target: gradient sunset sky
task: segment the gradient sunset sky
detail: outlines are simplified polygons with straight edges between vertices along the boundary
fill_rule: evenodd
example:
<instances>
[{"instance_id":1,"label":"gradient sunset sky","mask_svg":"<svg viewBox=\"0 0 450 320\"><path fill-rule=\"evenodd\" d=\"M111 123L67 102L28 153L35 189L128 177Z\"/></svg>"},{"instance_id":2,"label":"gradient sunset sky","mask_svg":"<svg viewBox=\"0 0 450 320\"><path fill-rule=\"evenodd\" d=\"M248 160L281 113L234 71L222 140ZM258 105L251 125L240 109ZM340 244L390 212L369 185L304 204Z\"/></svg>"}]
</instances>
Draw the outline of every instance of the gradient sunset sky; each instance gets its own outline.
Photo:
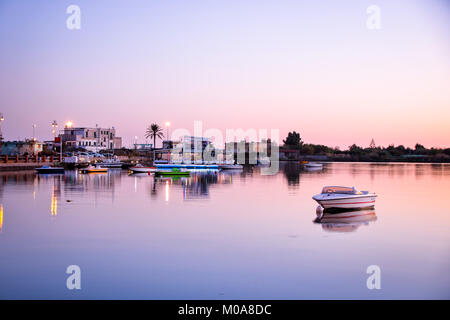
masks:
<instances>
[{"instance_id":1,"label":"gradient sunset sky","mask_svg":"<svg viewBox=\"0 0 450 320\"><path fill-rule=\"evenodd\" d=\"M69 120L80 126L115 127L124 144L129 146L137 135L142 143L146 126L153 122L163 125L166 120L172 123L171 129L180 128L193 129L194 120L202 120L205 129L279 129L281 138L285 137L288 131L297 130L306 142L346 148L353 143L365 146L374 138L377 145L400 144L413 147L417 141L427 146L450 147L450 2L444 0L352 1L244 1L176 1L20 0L0 0L0 112L4 113L3 134L6 140L31 138L34 123L38 139L51 139L51 121L57 120L60 125ZM81 30L67 30L66 25L66 9L71 3L81 7ZM381 8L381 30L368 30L366 8L373 3Z\"/></svg>"}]
</instances>

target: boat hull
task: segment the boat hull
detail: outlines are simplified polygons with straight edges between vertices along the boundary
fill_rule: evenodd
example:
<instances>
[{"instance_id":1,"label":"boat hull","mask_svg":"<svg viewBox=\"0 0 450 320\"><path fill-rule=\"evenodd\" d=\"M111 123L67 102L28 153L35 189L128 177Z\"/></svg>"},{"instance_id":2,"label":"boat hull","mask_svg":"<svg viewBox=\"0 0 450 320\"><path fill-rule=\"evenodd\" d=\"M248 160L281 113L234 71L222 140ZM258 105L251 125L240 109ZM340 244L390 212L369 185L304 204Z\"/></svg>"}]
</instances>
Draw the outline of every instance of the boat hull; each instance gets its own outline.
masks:
<instances>
[{"instance_id":1,"label":"boat hull","mask_svg":"<svg viewBox=\"0 0 450 320\"><path fill-rule=\"evenodd\" d=\"M224 165L219 165L219 168L223 170L242 170L243 168L243 166L239 164L222 164Z\"/></svg>"},{"instance_id":2,"label":"boat hull","mask_svg":"<svg viewBox=\"0 0 450 320\"><path fill-rule=\"evenodd\" d=\"M187 172L171 173L173 172L155 172L155 175L158 176L174 177L177 176L182 176L186 177L191 175Z\"/></svg>"},{"instance_id":3,"label":"boat hull","mask_svg":"<svg viewBox=\"0 0 450 320\"><path fill-rule=\"evenodd\" d=\"M340 198L322 199L312 198L317 202L325 209L356 209L371 208L375 206L376 195L368 195L366 196Z\"/></svg>"},{"instance_id":4,"label":"boat hull","mask_svg":"<svg viewBox=\"0 0 450 320\"><path fill-rule=\"evenodd\" d=\"M144 167L139 168L135 167L132 167L128 169L133 173L148 173L148 174L152 172L156 171L156 168Z\"/></svg>"},{"instance_id":5,"label":"boat hull","mask_svg":"<svg viewBox=\"0 0 450 320\"><path fill-rule=\"evenodd\" d=\"M156 164L156 167L159 169L219 169L219 167L218 165L214 165L194 164Z\"/></svg>"},{"instance_id":6,"label":"boat hull","mask_svg":"<svg viewBox=\"0 0 450 320\"><path fill-rule=\"evenodd\" d=\"M65 168L54 168L50 167L52 168L36 168L37 173L42 174L63 174L65 170L63 169Z\"/></svg>"},{"instance_id":7,"label":"boat hull","mask_svg":"<svg viewBox=\"0 0 450 320\"><path fill-rule=\"evenodd\" d=\"M81 172L82 173L88 174L93 173L107 173L108 169L106 168L96 168L94 169L82 169Z\"/></svg>"},{"instance_id":8,"label":"boat hull","mask_svg":"<svg viewBox=\"0 0 450 320\"><path fill-rule=\"evenodd\" d=\"M105 163L100 163L96 164L98 167L107 168L114 168L119 169L117 168L122 168L122 163L117 163L113 164L109 163L103 164Z\"/></svg>"}]
</instances>

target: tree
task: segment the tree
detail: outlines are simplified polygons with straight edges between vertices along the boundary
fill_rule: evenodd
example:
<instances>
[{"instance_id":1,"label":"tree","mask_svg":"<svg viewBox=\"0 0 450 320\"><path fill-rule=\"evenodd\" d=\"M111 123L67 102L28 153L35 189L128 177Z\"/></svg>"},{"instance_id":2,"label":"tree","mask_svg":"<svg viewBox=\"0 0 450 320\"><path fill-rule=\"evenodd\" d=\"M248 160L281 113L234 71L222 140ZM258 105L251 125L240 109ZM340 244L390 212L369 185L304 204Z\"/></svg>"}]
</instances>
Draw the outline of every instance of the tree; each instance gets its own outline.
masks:
<instances>
[{"instance_id":1,"label":"tree","mask_svg":"<svg viewBox=\"0 0 450 320\"><path fill-rule=\"evenodd\" d=\"M301 139L300 134L295 131L291 132L289 132L287 137L284 141L283 139L283 143L287 146L295 148L300 148L302 144L303 143Z\"/></svg>"},{"instance_id":2,"label":"tree","mask_svg":"<svg viewBox=\"0 0 450 320\"><path fill-rule=\"evenodd\" d=\"M415 148L416 151L423 150L425 150L425 147L422 145L418 143L416 143Z\"/></svg>"},{"instance_id":3,"label":"tree","mask_svg":"<svg viewBox=\"0 0 450 320\"><path fill-rule=\"evenodd\" d=\"M148 126L146 131L145 138L149 138L153 139L154 145L153 143L153 148L155 148L156 144L156 138L160 138L161 139L164 137L163 132L163 130L158 124L154 123L149 126Z\"/></svg>"}]
</instances>

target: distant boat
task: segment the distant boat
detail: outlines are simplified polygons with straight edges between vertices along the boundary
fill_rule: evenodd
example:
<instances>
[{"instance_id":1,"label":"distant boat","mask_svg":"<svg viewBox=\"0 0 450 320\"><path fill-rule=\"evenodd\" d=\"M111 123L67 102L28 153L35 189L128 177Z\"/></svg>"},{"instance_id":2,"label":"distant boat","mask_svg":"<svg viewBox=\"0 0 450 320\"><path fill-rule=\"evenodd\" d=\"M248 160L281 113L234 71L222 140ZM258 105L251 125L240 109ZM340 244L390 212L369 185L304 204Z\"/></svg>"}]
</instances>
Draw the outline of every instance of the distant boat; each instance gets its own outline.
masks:
<instances>
[{"instance_id":1,"label":"distant boat","mask_svg":"<svg viewBox=\"0 0 450 320\"><path fill-rule=\"evenodd\" d=\"M270 165L271 162L269 157L265 156L267 157L259 157L258 161L257 159L257 164L262 165Z\"/></svg>"},{"instance_id":2,"label":"distant boat","mask_svg":"<svg viewBox=\"0 0 450 320\"><path fill-rule=\"evenodd\" d=\"M107 173L108 169L109 168L101 168L90 166L89 166L86 168L81 169L81 173L86 173L84 174L91 173Z\"/></svg>"},{"instance_id":3,"label":"distant boat","mask_svg":"<svg viewBox=\"0 0 450 320\"><path fill-rule=\"evenodd\" d=\"M66 170L62 167L57 167L43 166L39 168L35 168L36 172L42 174L59 174L64 173L64 170Z\"/></svg>"},{"instance_id":4,"label":"distant boat","mask_svg":"<svg viewBox=\"0 0 450 320\"><path fill-rule=\"evenodd\" d=\"M243 169L243 166L240 164L236 164L234 160L228 160L223 163L221 163L218 165L220 169L225 170L238 170Z\"/></svg>"},{"instance_id":5,"label":"distant boat","mask_svg":"<svg viewBox=\"0 0 450 320\"><path fill-rule=\"evenodd\" d=\"M157 169L188 169L186 170L193 169L219 169L219 165L215 164L156 164Z\"/></svg>"},{"instance_id":6,"label":"distant boat","mask_svg":"<svg viewBox=\"0 0 450 320\"><path fill-rule=\"evenodd\" d=\"M125 164L121 162L121 161L113 159L106 159L103 161L95 164L96 167L111 168L122 168L123 164Z\"/></svg>"},{"instance_id":7,"label":"distant boat","mask_svg":"<svg viewBox=\"0 0 450 320\"><path fill-rule=\"evenodd\" d=\"M239 170L243 169L243 166L239 164L220 164L219 167L220 169L225 170Z\"/></svg>"},{"instance_id":8,"label":"distant boat","mask_svg":"<svg viewBox=\"0 0 450 320\"><path fill-rule=\"evenodd\" d=\"M368 191L357 191L354 187L332 186L327 186L323 188L321 193L313 196L313 199L319 203L324 209L354 209L369 208L374 207L377 195Z\"/></svg>"},{"instance_id":9,"label":"distant boat","mask_svg":"<svg viewBox=\"0 0 450 320\"><path fill-rule=\"evenodd\" d=\"M304 167L308 169L321 169L323 168L323 164L314 162L308 162L304 164Z\"/></svg>"},{"instance_id":10,"label":"distant boat","mask_svg":"<svg viewBox=\"0 0 450 320\"><path fill-rule=\"evenodd\" d=\"M138 164L134 166L129 168L129 170L133 173L144 173L151 174L149 173L154 172L158 169L155 167L146 167L141 164Z\"/></svg>"},{"instance_id":11,"label":"distant boat","mask_svg":"<svg viewBox=\"0 0 450 320\"><path fill-rule=\"evenodd\" d=\"M170 170L161 170L155 171L155 176L190 176L190 172L188 171L182 171L178 168L173 168Z\"/></svg>"}]
</instances>

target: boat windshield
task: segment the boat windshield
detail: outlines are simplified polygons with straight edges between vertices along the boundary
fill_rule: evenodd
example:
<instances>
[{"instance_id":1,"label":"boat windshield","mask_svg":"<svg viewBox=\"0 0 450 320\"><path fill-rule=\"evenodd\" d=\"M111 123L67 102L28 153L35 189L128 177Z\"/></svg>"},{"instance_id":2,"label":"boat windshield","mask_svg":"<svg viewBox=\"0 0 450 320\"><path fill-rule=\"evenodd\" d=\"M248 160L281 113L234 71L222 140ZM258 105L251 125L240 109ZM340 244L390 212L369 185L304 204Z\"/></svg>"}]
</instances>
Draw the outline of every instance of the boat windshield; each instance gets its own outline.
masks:
<instances>
[{"instance_id":1,"label":"boat windshield","mask_svg":"<svg viewBox=\"0 0 450 320\"><path fill-rule=\"evenodd\" d=\"M323 188L322 193L331 193L348 194L354 194L357 192L354 187L350 187L334 186L327 186Z\"/></svg>"}]
</instances>

